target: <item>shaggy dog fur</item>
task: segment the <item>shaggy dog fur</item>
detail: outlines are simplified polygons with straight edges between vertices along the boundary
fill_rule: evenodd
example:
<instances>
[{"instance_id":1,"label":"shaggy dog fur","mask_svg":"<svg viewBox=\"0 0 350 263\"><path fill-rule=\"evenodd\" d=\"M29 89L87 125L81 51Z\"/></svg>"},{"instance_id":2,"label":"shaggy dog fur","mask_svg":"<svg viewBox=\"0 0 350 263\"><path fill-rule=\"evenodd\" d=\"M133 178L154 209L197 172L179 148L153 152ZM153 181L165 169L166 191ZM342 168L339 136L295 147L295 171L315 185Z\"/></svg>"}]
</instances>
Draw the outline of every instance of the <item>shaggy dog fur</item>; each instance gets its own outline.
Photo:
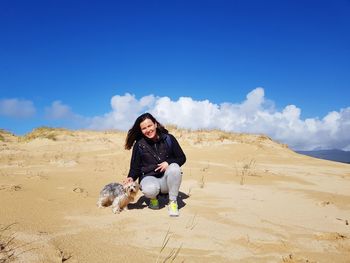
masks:
<instances>
[{"instance_id":1,"label":"shaggy dog fur","mask_svg":"<svg viewBox=\"0 0 350 263\"><path fill-rule=\"evenodd\" d=\"M136 196L139 189L139 184L136 182L130 182L125 184L113 183L108 184L101 190L99 198L97 205L99 208L108 206L112 205L112 209L113 213L119 213L123 210L126 210L129 203L134 201L135 196Z\"/></svg>"}]
</instances>

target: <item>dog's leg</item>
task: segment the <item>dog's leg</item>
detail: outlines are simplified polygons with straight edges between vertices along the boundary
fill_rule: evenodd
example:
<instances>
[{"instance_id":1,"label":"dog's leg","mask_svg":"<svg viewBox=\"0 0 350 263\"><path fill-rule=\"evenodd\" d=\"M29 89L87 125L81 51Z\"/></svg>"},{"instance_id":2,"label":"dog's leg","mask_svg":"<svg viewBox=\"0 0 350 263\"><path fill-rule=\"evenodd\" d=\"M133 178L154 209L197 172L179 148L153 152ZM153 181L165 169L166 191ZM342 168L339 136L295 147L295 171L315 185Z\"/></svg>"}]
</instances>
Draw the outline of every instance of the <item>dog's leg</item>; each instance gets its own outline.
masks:
<instances>
[{"instance_id":1,"label":"dog's leg","mask_svg":"<svg viewBox=\"0 0 350 263\"><path fill-rule=\"evenodd\" d=\"M98 208L102 208L103 207L102 203L103 205L103 198L100 197L97 203L96 204Z\"/></svg>"},{"instance_id":2,"label":"dog's leg","mask_svg":"<svg viewBox=\"0 0 350 263\"><path fill-rule=\"evenodd\" d=\"M121 212L120 203L119 205L120 201L120 198L118 197L116 197L113 202L112 205L112 210L114 214L119 213Z\"/></svg>"},{"instance_id":3,"label":"dog's leg","mask_svg":"<svg viewBox=\"0 0 350 263\"><path fill-rule=\"evenodd\" d=\"M119 207L123 210L128 210L128 204L130 203L129 198L130 197L124 196L120 198Z\"/></svg>"},{"instance_id":4,"label":"dog's leg","mask_svg":"<svg viewBox=\"0 0 350 263\"><path fill-rule=\"evenodd\" d=\"M114 214L118 213L118 215L121 211L120 208L116 207L115 206L112 210Z\"/></svg>"},{"instance_id":5,"label":"dog's leg","mask_svg":"<svg viewBox=\"0 0 350 263\"><path fill-rule=\"evenodd\" d=\"M99 208L103 208L108 206L112 203L113 199L112 200L110 196L101 196L98 201L97 204L97 205Z\"/></svg>"}]
</instances>

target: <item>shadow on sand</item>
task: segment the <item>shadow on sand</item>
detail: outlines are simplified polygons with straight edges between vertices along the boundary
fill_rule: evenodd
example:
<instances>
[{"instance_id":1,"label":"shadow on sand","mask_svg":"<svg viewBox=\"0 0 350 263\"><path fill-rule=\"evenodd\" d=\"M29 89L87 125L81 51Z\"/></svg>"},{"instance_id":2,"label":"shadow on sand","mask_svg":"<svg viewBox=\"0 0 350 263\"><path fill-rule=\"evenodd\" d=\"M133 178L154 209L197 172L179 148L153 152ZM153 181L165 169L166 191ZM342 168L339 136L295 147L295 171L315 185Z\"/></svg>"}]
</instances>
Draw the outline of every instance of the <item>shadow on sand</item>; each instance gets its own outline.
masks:
<instances>
[{"instance_id":1,"label":"shadow on sand","mask_svg":"<svg viewBox=\"0 0 350 263\"><path fill-rule=\"evenodd\" d=\"M132 210L133 209L143 209L149 205L149 199L144 196L141 196L137 201L136 203L131 203L128 205L128 209ZM186 199L190 197L186 194L180 191L177 200L179 209L180 209L187 205L186 204L184 201ZM160 209L164 208L168 203L169 201L168 194L159 194L158 196Z\"/></svg>"}]
</instances>

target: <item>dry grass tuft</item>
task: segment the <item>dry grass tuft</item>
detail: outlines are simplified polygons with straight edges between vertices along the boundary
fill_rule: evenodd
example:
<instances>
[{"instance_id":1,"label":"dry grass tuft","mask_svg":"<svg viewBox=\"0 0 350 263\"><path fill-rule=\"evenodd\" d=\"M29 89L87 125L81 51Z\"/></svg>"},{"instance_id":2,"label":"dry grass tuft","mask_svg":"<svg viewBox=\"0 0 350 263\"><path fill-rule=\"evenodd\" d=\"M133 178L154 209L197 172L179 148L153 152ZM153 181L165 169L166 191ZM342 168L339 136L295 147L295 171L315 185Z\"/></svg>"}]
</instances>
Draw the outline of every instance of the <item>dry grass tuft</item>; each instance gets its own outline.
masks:
<instances>
[{"instance_id":1,"label":"dry grass tuft","mask_svg":"<svg viewBox=\"0 0 350 263\"><path fill-rule=\"evenodd\" d=\"M61 249L58 249L59 257L60 257L60 261L63 262L67 261L72 258L72 256L69 252L68 254Z\"/></svg>"},{"instance_id":2,"label":"dry grass tuft","mask_svg":"<svg viewBox=\"0 0 350 263\"><path fill-rule=\"evenodd\" d=\"M5 142L16 140L17 137L12 133L4 129L0 129L0 141Z\"/></svg>"},{"instance_id":3,"label":"dry grass tuft","mask_svg":"<svg viewBox=\"0 0 350 263\"><path fill-rule=\"evenodd\" d=\"M8 233L14 224L11 224L0 228L0 263L10 262L14 260L15 260L14 238L13 234Z\"/></svg>"},{"instance_id":4,"label":"dry grass tuft","mask_svg":"<svg viewBox=\"0 0 350 263\"><path fill-rule=\"evenodd\" d=\"M57 140L57 136L64 131L64 132L68 132L68 130L61 128L54 128L43 126L38 128L37 128L20 138L22 139L19 140L26 142L31 141L37 138L44 138L49 139L55 141Z\"/></svg>"},{"instance_id":5,"label":"dry grass tuft","mask_svg":"<svg viewBox=\"0 0 350 263\"><path fill-rule=\"evenodd\" d=\"M158 256L156 260L156 263L161 262L163 263L168 262L174 262L178 255L182 247L182 243L178 248L175 248L171 249L161 260L162 255L161 255L164 250L166 249L172 234L171 235L170 228L169 228L163 239L162 246L161 244L160 250Z\"/></svg>"},{"instance_id":6,"label":"dry grass tuft","mask_svg":"<svg viewBox=\"0 0 350 263\"><path fill-rule=\"evenodd\" d=\"M205 177L203 174L199 182L199 186L202 190L205 186Z\"/></svg>"},{"instance_id":7,"label":"dry grass tuft","mask_svg":"<svg viewBox=\"0 0 350 263\"><path fill-rule=\"evenodd\" d=\"M26 248L29 244L29 243L22 245L17 245L15 241L15 234L12 230L12 227L17 223L13 223L5 226L0 226L0 263L5 263L12 262L16 261L21 254L28 252L34 248Z\"/></svg>"},{"instance_id":8,"label":"dry grass tuft","mask_svg":"<svg viewBox=\"0 0 350 263\"><path fill-rule=\"evenodd\" d=\"M254 176L255 174L255 170L256 160L254 159L252 159L248 162L244 162L242 166L240 172L238 169L236 165L235 164L236 171L236 175L239 175L240 177L240 184L243 185L244 185L245 181L247 176Z\"/></svg>"}]
</instances>

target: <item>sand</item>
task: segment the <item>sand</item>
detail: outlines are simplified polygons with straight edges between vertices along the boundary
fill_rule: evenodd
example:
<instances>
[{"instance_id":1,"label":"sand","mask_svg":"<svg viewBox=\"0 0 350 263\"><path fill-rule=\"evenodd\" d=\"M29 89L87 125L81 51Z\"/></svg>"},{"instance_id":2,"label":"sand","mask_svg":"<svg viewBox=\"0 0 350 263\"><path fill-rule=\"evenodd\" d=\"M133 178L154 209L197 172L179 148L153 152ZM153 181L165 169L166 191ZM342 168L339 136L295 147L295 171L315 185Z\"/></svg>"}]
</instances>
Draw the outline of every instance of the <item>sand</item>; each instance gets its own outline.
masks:
<instances>
[{"instance_id":1,"label":"sand","mask_svg":"<svg viewBox=\"0 0 350 263\"><path fill-rule=\"evenodd\" d=\"M148 210L142 192L138 194L137 202L129 205L129 210L114 215L110 208L97 209L96 204L99 192L106 183L121 182L128 172L131 152L123 149L125 132L103 132L56 130L37 131L24 139L2 132L0 146L0 262L69 262L350 262L350 165L317 159L297 154L284 145L273 141L266 136L228 133L217 131L191 131L172 129L172 133L177 137L187 156L187 161L183 168L184 175L179 197L180 215L177 219L168 216L165 200L161 199L161 210Z\"/></svg>"}]
</instances>

